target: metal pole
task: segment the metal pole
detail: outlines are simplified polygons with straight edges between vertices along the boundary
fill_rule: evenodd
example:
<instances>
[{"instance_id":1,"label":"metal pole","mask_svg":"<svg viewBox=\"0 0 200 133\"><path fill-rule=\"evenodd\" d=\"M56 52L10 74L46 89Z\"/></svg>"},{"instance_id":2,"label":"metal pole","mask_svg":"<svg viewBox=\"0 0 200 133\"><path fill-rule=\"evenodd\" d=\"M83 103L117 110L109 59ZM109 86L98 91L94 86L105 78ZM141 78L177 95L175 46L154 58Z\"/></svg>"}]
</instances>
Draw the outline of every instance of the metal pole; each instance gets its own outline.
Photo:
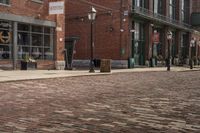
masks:
<instances>
[{"instance_id":1,"label":"metal pole","mask_svg":"<svg viewBox=\"0 0 200 133\"><path fill-rule=\"evenodd\" d=\"M192 54L192 46L190 46L190 60L189 65L190 63L190 69L193 69L193 65Z\"/></svg>"},{"instance_id":2,"label":"metal pole","mask_svg":"<svg viewBox=\"0 0 200 133\"><path fill-rule=\"evenodd\" d=\"M90 60L90 68L89 72L94 73L92 72L96 72L94 70L93 57L93 21L91 21L91 47L90 45L91 49L90 53L91 51Z\"/></svg>"},{"instance_id":3,"label":"metal pole","mask_svg":"<svg viewBox=\"0 0 200 133\"><path fill-rule=\"evenodd\" d=\"M167 71L170 71L170 55L171 57L170 53L171 55L170 46L170 39L168 39L168 62L166 63L168 63L167 67Z\"/></svg>"},{"instance_id":4,"label":"metal pole","mask_svg":"<svg viewBox=\"0 0 200 133\"><path fill-rule=\"evenodd\" d=\"M18 40L17 35L17 22L13 22L13 70L16 70L17 68L17 38Z\"/></svg>"}]
</instances>

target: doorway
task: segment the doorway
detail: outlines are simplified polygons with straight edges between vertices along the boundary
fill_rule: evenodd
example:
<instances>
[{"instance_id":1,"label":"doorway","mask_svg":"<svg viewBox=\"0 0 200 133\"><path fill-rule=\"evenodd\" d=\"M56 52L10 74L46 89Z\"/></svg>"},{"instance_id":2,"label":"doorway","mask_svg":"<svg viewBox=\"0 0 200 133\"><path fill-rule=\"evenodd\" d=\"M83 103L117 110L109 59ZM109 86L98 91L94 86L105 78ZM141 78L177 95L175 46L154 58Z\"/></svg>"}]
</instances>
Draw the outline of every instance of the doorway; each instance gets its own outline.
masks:
<instances>
[{"instance_id":1,"label":"doorway","mask_svg":"<svg viewBox=\"0 0 200 133\"><path fill-rule=\"evenodd\" d=\"M134 58L134 61L136 66L143 65L145 64L145 43L144 39L145 41L144 36L144 25L141 23L134 22L136 23L134 23L134 27L135 31L133 35L132 33L132 58Z\"/></svg>"}]
</instances>

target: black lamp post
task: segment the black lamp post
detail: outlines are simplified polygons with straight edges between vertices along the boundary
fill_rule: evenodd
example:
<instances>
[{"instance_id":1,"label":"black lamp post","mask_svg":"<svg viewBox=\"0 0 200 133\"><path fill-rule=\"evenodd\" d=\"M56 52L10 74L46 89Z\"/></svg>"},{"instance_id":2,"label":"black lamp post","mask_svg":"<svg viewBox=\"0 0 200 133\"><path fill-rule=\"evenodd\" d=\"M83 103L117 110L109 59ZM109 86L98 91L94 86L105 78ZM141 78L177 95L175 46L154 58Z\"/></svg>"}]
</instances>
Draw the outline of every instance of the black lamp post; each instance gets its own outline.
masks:
<instances>
[{"instance_id":1,"label":"black lamp post","mask_svg":"<svg viewBox=\"0 0 200 133\"><path fill-rule=\"evenodd\" d=\"M193 37L192 40L190 42L190 59L189 63L190 65L190 69L193 69L193 65L192 52L193 47L195 47L195 39Z\"/></svg>"},{"instance_id":2,"label":"black lamp post","mask_svg":"<svg viewBox=\"0 0 200 133\"><path fill-rule=\"evenodd\" d=\"M93 28L94 22L96 18L96 9L93 7L92 7L90 12L88 14L88 19L90 20L91 24L91 37L90 48L91 46L90 53L90 68L89 72L93 73L92 72L94 73L95 72L94 69L94 65L93 61L94 55L93 57L94 53L94 49L93 51L94 45L93 32Z\"/></svg>"},{"instance_id":3,"label":"black lamp post","mask_svg":"<svg viewBox=\"0 0 200 133\"><path fill-rule=\"evenodd\" d=\"M170 47L171 47L172 33L173 32L169 31L167 33L168 47L168 53L167 66L167 71L170 71L170 61L171 55L171 51Z\"/></svg>"}]
</instances>

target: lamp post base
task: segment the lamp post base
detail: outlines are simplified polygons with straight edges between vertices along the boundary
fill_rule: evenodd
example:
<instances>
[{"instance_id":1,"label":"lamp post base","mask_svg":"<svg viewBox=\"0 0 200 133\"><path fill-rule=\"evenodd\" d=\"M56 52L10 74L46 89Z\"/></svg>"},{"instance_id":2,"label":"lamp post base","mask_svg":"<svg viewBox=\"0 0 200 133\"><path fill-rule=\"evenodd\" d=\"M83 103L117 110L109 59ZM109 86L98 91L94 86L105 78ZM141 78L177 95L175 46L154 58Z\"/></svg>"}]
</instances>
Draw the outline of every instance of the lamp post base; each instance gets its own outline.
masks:
<instances>
[{"instance_id":1,"label":"lamp post base","mask_svg":"<svg viewBox=\"0 0 200 133\"><path fill-rule=\"evenodd\" d=\"M170 67L167 67L167 71L170 71Z\"/></svg>"},{"instance_id":2,"label":"lamp post base","mask_svg":"<svg viewBox=\"0 0 200 133\"><path fill-rule=\"evenodd\" d=\"M190 69L193 69L193 62L191 58L189 63L190 65Z\"/></svg>"}]
</instances>

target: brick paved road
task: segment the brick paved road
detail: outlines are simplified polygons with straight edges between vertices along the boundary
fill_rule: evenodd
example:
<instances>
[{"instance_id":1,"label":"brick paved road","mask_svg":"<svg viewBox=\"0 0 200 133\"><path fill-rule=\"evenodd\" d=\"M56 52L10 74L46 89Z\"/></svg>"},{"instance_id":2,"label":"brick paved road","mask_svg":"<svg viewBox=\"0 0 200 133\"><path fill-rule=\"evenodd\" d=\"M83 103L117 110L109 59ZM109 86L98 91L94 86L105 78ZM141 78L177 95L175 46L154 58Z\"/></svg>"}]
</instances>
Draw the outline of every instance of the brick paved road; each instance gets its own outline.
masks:
<instances>
[{"instance_id":1,"label":"brick paved road","mask_svg":"<svg viewBox=\"0 0 200 133\"><path fill-rule=\"evenodd\" d=\"M68 78L62 78L43 80L24 81L16 82L0 83L0 133L68 133L72 132L81 133L120 133L124 132L131 133L200 133L200 71L195 72L164 72L132 73L125 73L102 76L92 76Z\"/></svg>"}]
</instances>

